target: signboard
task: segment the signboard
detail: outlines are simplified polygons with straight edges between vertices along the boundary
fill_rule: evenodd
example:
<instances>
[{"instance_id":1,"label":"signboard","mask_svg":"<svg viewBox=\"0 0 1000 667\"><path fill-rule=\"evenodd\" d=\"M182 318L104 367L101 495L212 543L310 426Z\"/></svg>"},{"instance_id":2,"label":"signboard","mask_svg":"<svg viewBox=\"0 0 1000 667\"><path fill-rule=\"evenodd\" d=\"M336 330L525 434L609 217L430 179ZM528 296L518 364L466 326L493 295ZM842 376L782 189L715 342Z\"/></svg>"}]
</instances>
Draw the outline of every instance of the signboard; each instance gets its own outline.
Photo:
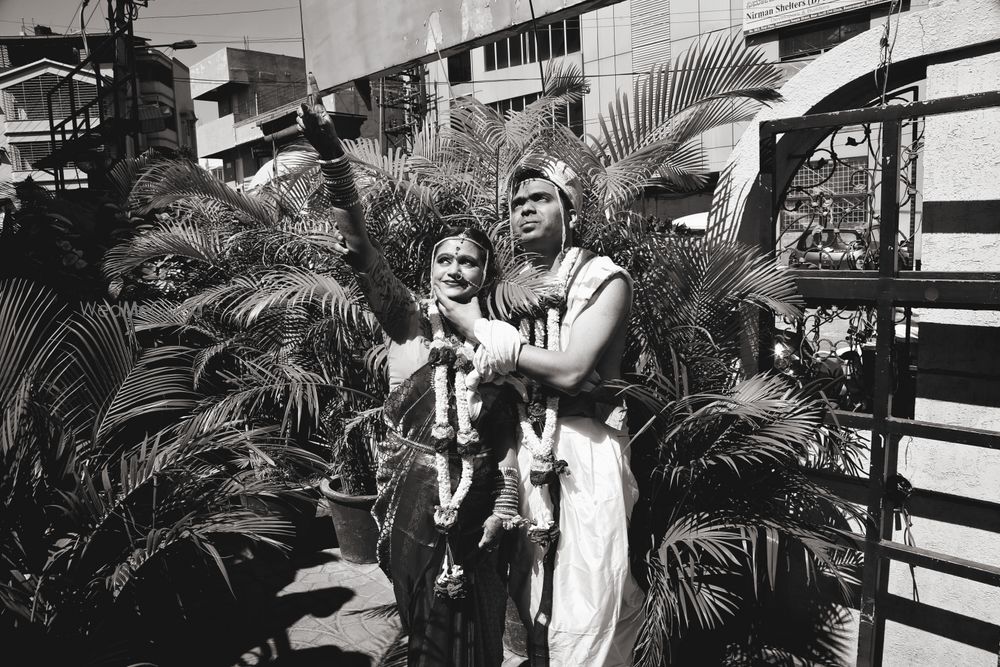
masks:
<instances>
[{"instance_id":1,"label":"signboard","mask_svg":"<svg viewBox=\"0 0 1000 667\"><path fill-rule=\"evenodd\" d=\"M538 22L550 22L616 3L621 0L301 0L303 28L307 69L314 73L321 89L325 90L357 79L399 71L419 62L428 62L474 46L496 40L501 34L514 32L532 20L532 8Z\"/></svg>"},{"instance_id":2,"label":"signboard","mask_svg":"<svg viewBox=\"0 0 1000 667\"><path fill-rule=\"evenodd\" d=\"M839 14L877 4L884 4L888 0L745 0L743 12L743 34L753 34L793 24L817 19L830 15Z\"/></svg>"}]
</instances>

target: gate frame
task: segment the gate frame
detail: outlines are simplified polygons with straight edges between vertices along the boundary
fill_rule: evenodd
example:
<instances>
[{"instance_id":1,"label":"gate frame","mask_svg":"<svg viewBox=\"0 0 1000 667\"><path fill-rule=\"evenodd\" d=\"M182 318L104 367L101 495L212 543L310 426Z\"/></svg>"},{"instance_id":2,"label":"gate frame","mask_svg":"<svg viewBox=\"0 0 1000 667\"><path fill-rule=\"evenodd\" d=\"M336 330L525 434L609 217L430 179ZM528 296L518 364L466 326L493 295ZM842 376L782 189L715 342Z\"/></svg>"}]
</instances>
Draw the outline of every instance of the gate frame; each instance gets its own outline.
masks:
<instances>
[{"instance_id":1,"label":"gate frame","mask_svg":"<svg viewBox=\"0 0 1000 667\"><path fill-rule=\"evenodd\" d=\"M898 189L902 123L906 119L1000 107L1000 90L987 92L888 106L847 110L760 122L758 182L770 204L770 213L757 229L761 250L774 258L777 245L777 222L785 192L778 192L779 176L788 176L784 169L798 170L802 163L783 165L783 173L777 172L777 135L798 130L823 130L864 123L882 123L880 155L882 177L879 256L877 271L789 269L807 306L837 305L841 306L874 305L876 309L875 368L872 413L857 413L834 410L827 415L827 423L872 431L868 480L842 474L813 472L812 477L846 500L866 504L869 519L864 536L851 532L843 535L853 547L864 552L857 667L881 667L886 619L995 653L1000 649L1000 626L888 593L889 566L892 560L999 587L1000 567L892 541L894 506L885 496L886 480L897 472L898 443L902 436L920 437L970 446L1000 449L1000 432L934 423L891 416L895 380L894 357L894 308L901 307L1000 310L1000 273L899 271L897 250L899 223ZM1000 504L950 494L914 489L907 508L915 516L1000 533ZM768 334L774 329L773 317L761 316L758 356L762 369L771 366L774 348Z\"/></svg>"}]
</instances>

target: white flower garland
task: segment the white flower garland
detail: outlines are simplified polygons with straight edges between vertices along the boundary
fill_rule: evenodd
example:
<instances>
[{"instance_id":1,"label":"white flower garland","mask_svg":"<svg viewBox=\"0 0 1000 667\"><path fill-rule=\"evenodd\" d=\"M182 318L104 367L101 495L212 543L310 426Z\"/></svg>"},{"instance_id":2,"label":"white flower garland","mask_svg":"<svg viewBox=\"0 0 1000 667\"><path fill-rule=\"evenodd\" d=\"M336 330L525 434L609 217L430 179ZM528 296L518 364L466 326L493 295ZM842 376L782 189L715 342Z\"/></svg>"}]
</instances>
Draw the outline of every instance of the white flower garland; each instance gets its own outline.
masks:
<instances>
[{"instance_id":1,"label":"white flower garland","mask_svg":"<svg viewBox=\"0 0 1000 667\"><path fill-rule=\"evenodd\" d=\"M531 472L532 484L538 486L545 484L535 482L549 476L556 467L553 450L556 429L558 420L559 396L553 392L546 398L545 416L540 438L535 432L524 404L519 404L519 419L524 443L532 454ZM541 319L534 321L535 344L541 346L543 335L545 348L551 351L561 351L561 303L549 308L544 325ZM545 546L558 532L552 512L551 501L545 489L545 513L539 513L529 530L529 538ZM569 277L581 254L581 249L573 246L564 256L557 273L557 281L564 304L568 293ZM522 322L521 327L522 333L527 333L527 324Z\"/></svg>"},{"instance_id":2,"label":"white flower garland","mask_svg":"<svg viewBox=\"0 0 1000 667\"><path fill-rule=\"evenodd\" d=\"M435 449L435 459L440 504L435 507L434 520L439 530L446 532L453 526L457 518L457 511L472 486L473 456L472 451L466 451L460 455L462 464L460 480L453 494L451 487L448 452ZM449 440L456 438L455 429L448 421L448 364L438 363L434 368L435 414L435 423L431 436L437 440ZM466 372L461 363L455 363L455 392L458 427L457 440L461 450L467 450L470 445L479 441L479 435L471 423L466 385ZM432 349L442 350L450 347L445 338L442 318L434 300L427 302L427 310L432 330ZM456 354L471 359L475 348L466 340Z\"/></svg>"},{"instance_id":3,"label":"white flower garland","mask_svg":"<svg viewBox=\"0 0 1000 667\"><path fill-rule=\"evenodd\" d=\"M541 437L537 436L530 424L524 404L519 405L521 427L524 434L524 441L533 455L533 464L547 461L550 467L558 414L559 396L554 393L547 397L545 419ZM535 322L536 344L539 344L544 333L546 350L557 351L561 349L561 329L560 305L548 308L544 331L540 319ZM557 273L557 283L560 287L560 293L564 302L567 295L570 272L578 260L581 252L581 248L573 247L565 255Z\"/></svg>"}]
</instances>

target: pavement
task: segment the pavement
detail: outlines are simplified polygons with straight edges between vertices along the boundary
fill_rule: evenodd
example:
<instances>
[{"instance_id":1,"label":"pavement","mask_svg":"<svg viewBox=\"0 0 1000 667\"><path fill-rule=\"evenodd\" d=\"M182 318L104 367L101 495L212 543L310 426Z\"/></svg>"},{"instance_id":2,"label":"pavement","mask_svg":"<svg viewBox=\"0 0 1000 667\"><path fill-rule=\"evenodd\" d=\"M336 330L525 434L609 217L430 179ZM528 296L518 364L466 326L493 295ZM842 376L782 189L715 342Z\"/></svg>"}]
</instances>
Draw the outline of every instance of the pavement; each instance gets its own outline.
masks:
<instances>
[{"instance_id":1,"label":"pavement","mask_svg":"<svg viewBox=\"0 0 1000 667\"><path fill-rule=\"evenodd\" d=\"M272 614L283 622L268 625L271 629L267 636L258 635L255 645L244 652L233 667L272 665L303 667L336 665L340 667L370 667L376 665L399 637L400 623L393 609L394 599L391 584L376 564L355 564L342 559L339 548L328 548L292 560L294 571L289 581L288 573L276 573L283 585L275 594ZM520 667L526 664L524 659L508 652L502 667ZM268 575L258 570L262 586L266 588Z\"/></svg>"}]
</instances>

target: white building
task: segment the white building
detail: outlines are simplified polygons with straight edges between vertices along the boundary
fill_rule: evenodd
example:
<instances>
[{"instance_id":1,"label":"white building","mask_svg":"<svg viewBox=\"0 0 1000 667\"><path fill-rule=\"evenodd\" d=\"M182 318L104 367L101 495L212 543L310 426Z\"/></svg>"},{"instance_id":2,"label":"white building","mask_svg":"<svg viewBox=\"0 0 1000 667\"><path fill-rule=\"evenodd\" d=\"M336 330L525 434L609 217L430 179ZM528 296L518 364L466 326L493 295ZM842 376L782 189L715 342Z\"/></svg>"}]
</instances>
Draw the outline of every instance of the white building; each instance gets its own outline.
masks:
<instances>
[{"instance_id":1,"label":"white building","mask_svg":"<svg viewBox=\"0 0 1000 667\"><path fill-rule=\"evenodd\" d=\"M151 147L196 154L195 119L187 66L138 40L133 51L138 96L127 105L122 97L116 113L112 92L114 43L104 33L88 37L90 53L102 80L98 81L93 65L79 66L87 57L87 49L79 35L57 35L43 29L34 35L0 36L0 112L4 117L3 143L10 158L8 178L15 182L30 178L48 188L56 185L56 170L61 170L62 184L69 189L88 185L86 170L106 167L112 158L108 148L124 135L134 136L138 144L131 147L137 153ZM102 117L117 120L100 129ZM53 142L52 128L58 128ZM62 140L64 126L67 142Z\"/></svg>"},{"instance_id":2,"label":"white building","mask_svg":"<svg viewBox=\"0 0 1000 667\"><path fill-rule=\"evenodd\" d=\"M868 0L830 0L810 4L811 10L781 10L785 4L768 0L750 0L751 9L745 10L743 0L626 0L550 24L540 24L537 30L522 26L522 32L427 65L430 96L436 98L438 119L446 118L449 97L470 94L499 110L517 109L537 98L541 90L539 61L559 56L579 66L590 83L590 91L578 105L570 105L564 115L570 126L579 133L599 134L599 116L614 102L619 91L631 91L634 82L654 66L669 64L697 41L711 35L744 35L746 45L760 47L770 61L780 63L788 79L817 56L854 36L884 22L891 3ZM736 124L709 130L701 140L709 171L720 171L747 124ZM709 194L654 206L649 211L671 218L709 209ZM928 0L916 0L904 6L904 12L926 8Z\"/></svg>"}]
</instances>

